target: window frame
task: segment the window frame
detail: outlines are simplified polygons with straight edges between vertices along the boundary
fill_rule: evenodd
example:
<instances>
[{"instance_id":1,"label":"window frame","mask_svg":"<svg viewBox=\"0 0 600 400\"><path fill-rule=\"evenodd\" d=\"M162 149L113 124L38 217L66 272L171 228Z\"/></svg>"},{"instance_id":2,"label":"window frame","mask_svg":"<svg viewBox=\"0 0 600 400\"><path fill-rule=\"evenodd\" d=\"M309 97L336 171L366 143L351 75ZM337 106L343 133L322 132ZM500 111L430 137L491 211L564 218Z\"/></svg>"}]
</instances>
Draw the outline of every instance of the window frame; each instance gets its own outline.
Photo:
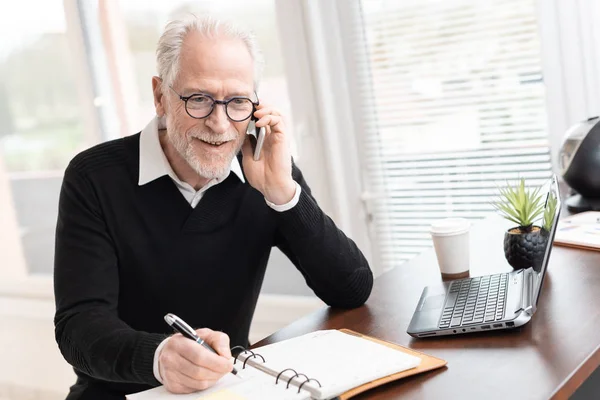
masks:
<instances>
[{"instance_id":1,"label":"window frame","mask_svg":"<svg viewBox=\"0 0 600 400\"><path fill-rule=\"evenodd\" d=\"M333 0L325 2L308 0L276 0L280 22L280 32L286 51L287 74L299 125L306 127L299 139L302 153L322 154L307 172L310 183L314 179L322 190L321 195L326 201L324 207L336 222L368 252L368 258L376 275L383 272L379 265L371 213L372 201L378 194L370 190L365 166L366 158L361 149L360 134L365 131L360 107L356 101L358 83L356 65L357 52L351 34L360 35L353 24L357 11L355 2ZM592 0L582 0L573 4L566 4L560 0L537 0L537 14L541 46L542 68L546 87L545 98L547 106L548 134L553 172L559 173L558 156L564 133L575 122L600 113L600 91L592 89L600 87L600 26L595 24L592 15L600 15L600 4ZM351 99L349 101L332 101L339 98ZM307 61L298 63L297 58Z\"/></svg>"}]
</instances>

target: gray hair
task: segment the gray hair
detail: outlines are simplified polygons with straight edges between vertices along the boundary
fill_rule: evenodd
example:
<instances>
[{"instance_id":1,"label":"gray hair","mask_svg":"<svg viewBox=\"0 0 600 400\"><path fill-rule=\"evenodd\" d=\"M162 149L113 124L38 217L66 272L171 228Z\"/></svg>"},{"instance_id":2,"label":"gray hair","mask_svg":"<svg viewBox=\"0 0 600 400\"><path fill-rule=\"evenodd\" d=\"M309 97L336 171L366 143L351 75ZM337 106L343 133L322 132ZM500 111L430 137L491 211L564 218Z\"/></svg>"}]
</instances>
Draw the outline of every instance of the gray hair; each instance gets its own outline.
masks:
<instances>
[{"instance_id":1,"label":"gray hair","mask_svg":"<svg viewBox=\"0 0 600 400\"><path fill-rule=\"evenodd\" d=\"M159 39L156 52L157 66L157 71L159 76L163 81L163 88L167 85L172 85L176 79L180 68L180 55L183 42L187 34L192 31L196 31L205 37L209 38L213 38L220 34L228 38L238 39L242 41L247 48L254 63L254 89L257 90L261 75L264 63L262 54L254 35L251 31L245 30L235 25L229 21L217 19L211 16L203 16L201 17L191 14L183 18L171 21L167 24L164 31Z\"/></svg>"}]
</instances>

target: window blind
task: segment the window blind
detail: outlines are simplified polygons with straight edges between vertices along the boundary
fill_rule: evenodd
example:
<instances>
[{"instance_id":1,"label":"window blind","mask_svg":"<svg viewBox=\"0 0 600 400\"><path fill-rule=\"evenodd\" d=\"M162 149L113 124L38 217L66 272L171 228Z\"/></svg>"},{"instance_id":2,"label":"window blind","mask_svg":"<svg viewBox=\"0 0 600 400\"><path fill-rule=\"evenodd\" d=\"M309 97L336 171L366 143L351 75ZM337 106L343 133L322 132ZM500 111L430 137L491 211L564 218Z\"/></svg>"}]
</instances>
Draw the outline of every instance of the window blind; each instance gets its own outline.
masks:
<instances>
[{"instance_id":1,"label":"window blind","mask_svg":"<svg viewBox=\"0 0 600 400\"><path fill-rule=\"evenodd\" d=\"M541 185L551 174L551 161L546 124L545 98L534 0L438 0L398 1L362 0L358 5L359 9L353 46L360 56L356 65L365 132L360 136L367 191L365 198L369 203L380 259L385 270L408 260L430 246L429 226L436 219L454 216L477 220L494 212L490 202L499 186L522 177L531 185Z\"/></svg>"}]
</instances>

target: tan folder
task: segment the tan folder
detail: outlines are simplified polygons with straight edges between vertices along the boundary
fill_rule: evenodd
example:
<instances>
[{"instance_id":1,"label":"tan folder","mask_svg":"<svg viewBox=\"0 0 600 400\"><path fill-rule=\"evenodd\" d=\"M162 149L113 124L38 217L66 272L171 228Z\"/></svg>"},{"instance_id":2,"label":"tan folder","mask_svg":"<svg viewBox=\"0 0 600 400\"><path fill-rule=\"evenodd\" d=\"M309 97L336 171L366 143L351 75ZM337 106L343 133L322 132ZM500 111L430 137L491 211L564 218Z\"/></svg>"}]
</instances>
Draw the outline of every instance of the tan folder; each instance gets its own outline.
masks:
<instances>
[{"instance_id":1,"label":"tan folder","mask_svg":"<svg viewBox=\"0 0 600 400\"><path fill-rule=\"evenodd\" d=\"M416 351L393 343L381 340L370 336L364 335L348 329L340 329L341 332L363 338L388 347L419 358L421 359L421 363L417 367L394 374L369 382L345 392L338 397L341 400L345 400L357 395L368 390L390 382L414 375L446 366L447 362L444 360L421 353Z\"/></svg>"}]
</instances>

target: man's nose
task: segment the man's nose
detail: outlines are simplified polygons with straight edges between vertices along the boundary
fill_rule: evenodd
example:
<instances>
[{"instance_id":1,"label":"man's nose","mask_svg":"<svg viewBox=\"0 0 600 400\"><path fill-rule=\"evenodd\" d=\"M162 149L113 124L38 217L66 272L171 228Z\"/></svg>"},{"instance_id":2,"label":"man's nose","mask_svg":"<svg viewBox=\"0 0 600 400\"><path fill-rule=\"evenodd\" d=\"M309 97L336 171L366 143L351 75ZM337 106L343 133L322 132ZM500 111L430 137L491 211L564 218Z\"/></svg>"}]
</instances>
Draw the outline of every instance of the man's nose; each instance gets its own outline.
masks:
<instances>
[{"instance_id":1,"label":"man's nose","mask_svg":"<svg viewBox=\"0 0 600 400\"><path fill-rule=\"evenodd\" d=\"M211 114L207 117L206 122L207 126L217 134L225 133L229 129L230 125L230 121L227 115L225 110L225 106L221 104L215 104L214 108Z\"/></svg>"}]
</instances>

